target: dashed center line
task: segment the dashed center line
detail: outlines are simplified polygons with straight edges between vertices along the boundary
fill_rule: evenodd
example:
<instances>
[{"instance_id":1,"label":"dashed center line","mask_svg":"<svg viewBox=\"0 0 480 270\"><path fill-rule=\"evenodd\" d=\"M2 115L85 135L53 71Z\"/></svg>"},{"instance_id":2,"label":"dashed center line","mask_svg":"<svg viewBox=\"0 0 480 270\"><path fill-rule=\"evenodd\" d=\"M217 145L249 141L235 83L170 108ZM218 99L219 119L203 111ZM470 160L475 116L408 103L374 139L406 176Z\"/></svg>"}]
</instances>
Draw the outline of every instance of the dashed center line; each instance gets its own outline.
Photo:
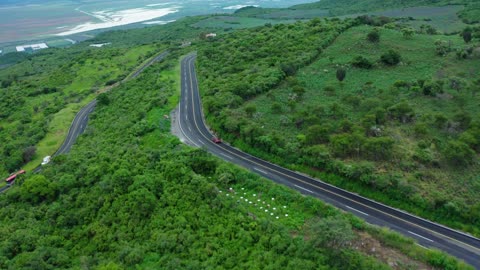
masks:
<instances>
[{"instance_id":1,"label":"dashed center line","mask_svg":"<svg viewBox=\"0 0 480 270\"><path fill-rule=\"evenodd\" d=\"M356 209L349 206L345 206L348 208L352 210L367 216L368 216L370 215L366 213Z\"/></svg>"}]
</instances>

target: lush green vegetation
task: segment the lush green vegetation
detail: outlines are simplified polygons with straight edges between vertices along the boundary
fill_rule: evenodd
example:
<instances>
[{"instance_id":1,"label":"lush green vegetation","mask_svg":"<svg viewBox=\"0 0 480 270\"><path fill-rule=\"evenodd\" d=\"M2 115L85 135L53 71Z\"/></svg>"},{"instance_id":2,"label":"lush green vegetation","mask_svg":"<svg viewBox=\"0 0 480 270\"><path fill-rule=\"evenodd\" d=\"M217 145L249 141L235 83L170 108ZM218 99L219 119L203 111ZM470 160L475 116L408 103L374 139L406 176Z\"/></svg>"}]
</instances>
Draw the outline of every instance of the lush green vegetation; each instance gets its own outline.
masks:
<instances>
[{"instance_id":1,"label":"lush green vegetation","mask_svg":"<svg viewBox=\"0 0 480 270\"><path fill-rule=\"evenodd\" d=\"M472 15L475 15L471 11L478 9L478 2L475 0L458 0L454 1L444 0L404 0L400 1L392 0L367 0L363 1L347 0L324 0L312 3L293 6L292 9L323 9L329 11L330 15L334 16L382 10L397 8L424 6L434 6L457 5L464 5L466 9L461 13L462 18L468 20L473 19Z\"/></svg>"},{"instance_id":2,"label":"lush green vegetation","mask_svg":"<svg viewBox=\"0 0 480 270\"><path fill-rule=\"evenodd\" d=\"M405 1L387 1L369 0L365 1L343 0L339 1L335 0L328 0L305 4L297 5L289 8L279 9L270 9L250 7L243 8L235 12L235 16L268 19L310 19L318 17L356 17L362 15L369 15L381 17L388 17L421 30L422 27L432 27L444 33L457 33L467 26L465 25L478 23L480 7L477 2L465 0L451 1L411 0Z\"/></svg>"},{"instance_id":3,"label":"lush green vegetation","mask_svg":"<svg viewBox=\"0 0 480 270\"><path fill-rule=\"evenodd\" d=\"M242 102L267 91L278 84L285 76L294 75L299 68L314 61L321 52L323 48L329 45L339 33L349 26L349 22L336 22L328 24L315 20L307 23L299 22L287 25L281 24L273 26L269 25L251 30L239 30L224 38L211 39L202 44L202 48L199 52L199 72L202 77L202 88L205 94L203 102L206 111L209 116L220 116L226 109L238 107ZM232 118L225 122L235 128L237 122ZM227 64L218 64L222 61Z\"/></svg>"},{"instance_id":4,"label":"lush green vegetation","mask_svg":"<svg viewBox=\"0 0 480 270\"><path fill-rule=\"evenodd\" d=\"M146 45L120 49L107 47L101 48L95 48L89 47L84 44L68 50L54 49L49 49L30 56L25 60L8 68L0 70L1 91L0 108L0 137L2 141L0 148L0 174L5 175L20 168L24 164L35 159L40 160L43 156L53 154L62 142L76 111L80 109L80 105L85 104L85 100L105 87L123 79L146 59L163 48L155 45ZM38 142L47 136L46 143L37 154Z\"/></svg>"},{"instance_id":5,"label":"lush green vegetation","mask_svg":"<svg viewBox=\"0 0 480 270\"><path fill-rule=\"evenodd\" d=\"M156 269L299 269L389 269L388 264L403 269L435 267L445 269L472 269L443 253L419 247L411 240L386 230L370 226L355 217L223 162L198 149L189 148L170 135L170 120L164 117L178 104L179 69L178 57L197 48L204 104L213 127L227 139L258 155L315 175L319 173L331 182L422 214L430 210L433 218L470 231L477 221L480 204L473 194L478 191L478 127L474 118L478 112L477 82L471 79L478 71L477 29L466 29L461 37L432 36L410 31L400 24L388 24L382 29L359 24L382 25L392 21L381 18L315 20L284 25L265 20L235 19L232 28L252 27L267 22L265 26L196 41L204 33L221 29L232 30L212 15L185 19L163 26L103 33L92 40L64 50L50 49L33 55L0 57L6 64L19 63L0 71L1 90L0 109L0 175L6 175L24 163L56 149L77 110L105 87L123 79L147 58L171 45L172 55L165 61L151 66L137 79L120 84L115 90L98 96L99 103L89 122L86 133L80 137L69 155L58 156L38 174L22 175L10 190L0 197L0 269ZM193 41L191 50L177 49L183 41ZM88 43L113 43L103 48L89 48ZM381 245L377 254L368 248L369 242ZM367 41L368 32L379 37ZM431 52L426 58L418 49ZM455 113L462 106L467 113ZM461 184L448 180L454 176ZM353 43L359 50L353 54Z\"/></svg>"},{"instance_id":6,"label":"lush green vegetation","mask_svg":"<svg viewBox=\"0 0 480 270\"><path fill-rule=\"evenodd\" d=\"M381 28L368 26L353 27L342 33L326 50L319 50L297 36L293 39L299 41L280 54L276 54L277 44L291 42L289 28L306 40L320 24L322 29L337 29L342 22L315 21L281 27L281 33L267 27L237 33L206 45L199 53L199 64L205 111L212 127L226 139L249 151L282 164L317 175L336 184L426 217L480 235L480 201L477 195L480 191L478 152L480 133L479 113L479 82L475 75L480 72L478 38L466 44L462 37L424 34L406 30L401 26L390 23ZM302 62L298 56L309 52L320 59L307 67L296 71ZM289 70L284 63L290 61L290 52L300 61ZM360 17L357 23L380 24L375 18ZM273 36L280 39L271 44L255 40L271 40ZM271 51L267 58L255 57L264 51ZM319 171L333 173L337 176L319 175ZM328 32L313 35L317 38ZM228 55L222 51L229 47Z\"/></svg>"},{"instance_id":7,"label":"lush green vegetation","mask_svg":"<svg viewBox=\"0 0 480 270\"><path fill-rule=\"evenodd\" d=\"M248 28L262 26L266 24L271 24L286 23L290 21L286 20L276 20L256 18L245 17L237 16L212 16L191 25L194 27L204 28L211 29L219 28L225 31L242 28Z\"/></svg>"},{"instance_id":8,"label":"lush green vegetation","mask_svg":"<svg viewBox=\"0 0 480 270\"><path fill-rule=\"evenodd\" d=\"M192 149L183 145L169 134L169 119L163 118L178 102L178 71L178 53L166 61L152 66L136 80L128 82L105 94L91 118L86 134L81 137L69 155L58 156L39 174L30 174L21 180L4 196L0 196L0 269L57 269L61 268L120 269L213 269L388 269L387 265L357 250L361 236L372 232L384 244L408 254L407 250L417 250L415 258L441 268L471 269L440 252L427 251L392 233L369 227L353 216L342 214L337 210L316 200L272 183L216 159L199 149ZM411 260L394 262L400 265L417 268L419 264Z\"/></svg>"}]
</instances>

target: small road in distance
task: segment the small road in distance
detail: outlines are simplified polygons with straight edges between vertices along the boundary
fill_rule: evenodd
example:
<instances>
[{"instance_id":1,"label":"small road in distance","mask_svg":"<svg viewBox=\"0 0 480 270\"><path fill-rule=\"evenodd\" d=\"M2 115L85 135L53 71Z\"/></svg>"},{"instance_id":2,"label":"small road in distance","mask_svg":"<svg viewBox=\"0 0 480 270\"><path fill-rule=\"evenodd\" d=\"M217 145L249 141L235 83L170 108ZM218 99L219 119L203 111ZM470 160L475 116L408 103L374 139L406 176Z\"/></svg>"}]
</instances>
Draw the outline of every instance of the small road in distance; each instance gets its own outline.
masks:
<instances>
[{"instance_id":1,"label":"small road in distance","mask_svg":"<svg viewBox=\"0 0 480 270\"><path fill-rule=\"evenodd\" d=\"M97 103L97 99L94 99L80 110L76 115L70 127L66 138L60 148L52 155L55 156L68 153L75 142L78 136L82 134L85 130L87 126L88 122L88 118L91 112L93 112ZM153 58L144 64L139 67L135 72L123 80L122 82L137 78L145 69L154 63L163 60L169 53L169 51L164 51ZM41 165L32 170L35 172L41 171ZM118 85L118 83L112 86L114 87Z\"/></svg>"}]
</instances>

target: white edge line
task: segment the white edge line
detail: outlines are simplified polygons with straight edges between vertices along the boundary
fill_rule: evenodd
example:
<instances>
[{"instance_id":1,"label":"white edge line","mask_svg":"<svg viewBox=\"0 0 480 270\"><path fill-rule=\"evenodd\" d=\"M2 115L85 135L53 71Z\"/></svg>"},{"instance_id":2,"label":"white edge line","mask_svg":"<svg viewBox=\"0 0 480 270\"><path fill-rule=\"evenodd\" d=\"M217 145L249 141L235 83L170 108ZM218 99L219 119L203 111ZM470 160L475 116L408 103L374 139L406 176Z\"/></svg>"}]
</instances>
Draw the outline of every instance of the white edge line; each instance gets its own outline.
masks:
<instances>
[{"instance_id":1,"label":"white edge line","mask_svg":"<svg viewBox=\"0 0 480 270\"><path fill-rule=\"evenodd\" d=\"M293 185L296 186L298 188L311 193L315 193L314 192L308 189L302 187L295 184Z\"/></svg>"},{"instance_id":2,"label":"white edge line","mask_svg":"<svg viewBox=\"0 0 480 270\"><path fill-rule=\"evenodd\" d=\"M433 242L434 242L434 241L430 239L415 233L414 233L410 231L407 232L409 233L416 236L428 241Z\"/></svg>"},{"instance_id":3,"label":"white edge line","mask_svg":"<svg viewBox=\"0 0 480 270\"><path fill-rule=\"evenodd\" d=\"M415 243L416 245L421 247L425 249L429 249L429 248L422 245L418 243Z\"/></svg>"},{"instance_id":4,"label":"white edge line","mask_svg":"<svg viewBox=\"0 0 480 270\"><path fill-rule=\"evenodd\" d=\"M371 202L371 203L383 206L392 210L400 212L409 216L415 219L418 219L442 228L462 235L475 240L480 240L480 239L472 235L446 226L441 224L421 217L410 213L404 210L390 206L385 204L368 198L347 190L346 189L342 189L320 179L315 178L310 176L298 174L298 173L290 169L282 167L276 164L266 160L261 159L252 155L235 148L245 154L251 158L255 158L267 163L273 166L275 171L279 172L280 168L281 169L288 171L297 175L302 176L314 181L319 182L330 187L334 190L348 193ZM428 229L424 226L418 224L414 221L409 221L400 217L396 215L392 214L391 216L397 219L408 222L412 224L421 228ZM446 235L439 232L435 230L430 230L434 233L440 235L444 237ZM367 206L375 210L384 213L380 210L374 206ZM449 238L460 242L465 243L460 241L455 238L447 236ZM292 178L298 178L296 175ZM249 159L244 157L245 160ZM334 191L328 191L334 193Z\"/></svg>"},{"instance_id":5,"label":"white edge line","mask_svg":"<svg viewBox=\"0 0 480 270\"><path fill-rule=\"evenodd\" d=\"M348 208L352 210L367 216L368 216L370 215L366 213L356 209L349 206L345 206Z\"/></svg>"}]
</instances>

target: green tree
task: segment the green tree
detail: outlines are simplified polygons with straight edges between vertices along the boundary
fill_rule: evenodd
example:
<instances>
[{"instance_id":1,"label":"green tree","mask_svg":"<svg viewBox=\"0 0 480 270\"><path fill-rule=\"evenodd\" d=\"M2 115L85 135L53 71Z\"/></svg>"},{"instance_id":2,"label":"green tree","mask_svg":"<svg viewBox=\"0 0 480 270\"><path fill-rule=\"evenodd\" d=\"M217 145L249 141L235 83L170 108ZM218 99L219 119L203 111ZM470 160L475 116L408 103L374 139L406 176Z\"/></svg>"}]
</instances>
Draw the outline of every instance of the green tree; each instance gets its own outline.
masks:
<instances>
[{"instance_id":1,"label":"green tree","mask_svg":"<svg viewBox=\"0 0 480 270\"><path fill-rule=\"evenodd\" d=\"M403 28L402 31L403 36L407 39L412 39L415 33L415 30L413 28L409 27L407 28Z\"/></svg>"},{"instance_id":2,"label":"green tree","mask_svg":"<svg viewBox=\"0 0 480 270\"><path fill-rule=\"evenodd\" d=\"M110 100L107 93L102 93L98 95L97 100L99 105L108 105L110 102Z\"/></svg>"},{"instance_id":3,"label":"green tree","mask_svg":"<svg viewBox=\"0 0 480 270\"><path fill-rule=\"evenodd\" d=\"M338 68L336 72L336 76L337 80L341 82L345 79L346 75L346 69L342 67L340 68Z\"/></svg>"},{"instance_id":4,"label":"green tree","mask_svg":"<svg viewBox=\"0 0 480 270\"><path fill-rule=\"evenodd\" d=\"M472 30L471 28L467 28L463 30L461 34L462 37L465 42L466 43L470 43L472 39L473 35L472 34Z\"/></svg>"},{"instance_id":5,"label":"green tree","mask_svg":"<svg viewBox=\"0 0 480 270\"><path fill-rule=\"evenodd\" d=\"M255 105L254 104L250 104L245 107L245 111L249 117L251 117L256 113L257 109Z\"/></svg>"},{"instance_id":6,"label":"green tree","mask_svg":"<svg viewBox=\"0 0 480 270\"><path fill-rule=\"evenodd\" d=\"M440 56L444 56L448 54L452 49L451 50L451 45L449 42L442 40L439 40L435 41L435 48L436 54Z\"/></svg>"},{"instance_id":7,"label":"green tree","mask_svg":"<svg viewBox=\"0 0 480 270\"><path fill-rule=\"evenodd\" d=\"M22 199L36 203L41 202L45 200L50 200L54 198L56 194L58 187L56 183L48 181L45 176L38 174L28 177L21 186L21 195Z\"/></svg>"},{"instance_id":8,"label":"green tree","mask_svg":"<svg viewBox=\"0 0 480 270\"><path fill-rule=\"evenodd\" d=\"M341 157L346 157L354 155L359 156L362 151L362 145L365 138L362 134L356 133L350 134L345 133L341 134L338 134L330 136L330 146L332 151L335 155Z\"/></svg>"},{"instance_id":9,"label":"green tree","mask_svg":"<svg viewBox=\"0 0 480 270\"><path fill-rule=\"evenodd\" d=\"M388 137L377 137L379 138L373 137L375 138L368 138L364 144L363 148L368 158L375 160L388 160L393 154L393 148L395 141L392 139Z\"/></svg>"},{"instance_id":10,"label":"green tree","mask_svg":"<svg viewBox=\"0 0 480 270\"><path fill-rule=\"evenodd\" d=\"M26 148L25 148L23 152L23 162L26 163L30 162L31 160L34 156L36 152L36 147L34 146L30 146Z\"/></svg>"},{"instance_id":11,"label":"green tree","mask_svg":"<svg viewBox=\"0 0 480 270\"><path fill-rule=\"evenodd\" d=\"M366 58L362 56L357 56L352 60L351 64L355 67L359 68L370 69L373 67L373 63L369 60Z\"/></svg>"},{"instance_id":12,"label":"green tree","mask_svg":"<svg viewBox=\"0 0 480 270\"><path fill-rule=\"evenodd\" d=\"M299 97L301 98L304 94L305 92L305 88L301 86L297 85L296 84L293 88L293 93L294 93Z\"/></svg>"},{"instance_id":13,"label":"green tree","mask_svg":"<svg viewBox=\"0 0 480 270\"><path fill-rule=\"evenodd\" d=\"M271 108L273 113L277 113L277 114L282 112L282 107L280 103L276 102L273 103Z\"/></svg>"},{"instance_id":14,"label":"green tree","mask_svg":"<svg viewBox=\"0 0 480 270\"><path fill-rule=\"evenodd\" d=\"M397 52L394 50L389 50L388 52L382 55L381 55L380 59L384 64L392 66L397 65L401 60L401 55Z\"/></svg>"},{"instance_id":15,"label":"green tree","mask_svg":"<svg viewBox=\"0 0 480 270\"><path fill-rule=\"evenodd\" d=\"M380 40L380 34L378 30L375 29L371 31L367 34L367 40L370 42L374 43L378 43Z\"/></svg>"},{"instance_id":16,"label":"green tree","mask_svg":"<svg viewBox=\"0 0 480 270\"><path fill-rule=\"evenodd\" d=\"M313 125L308 128L306 134L306 143L311 145L324 143L328 142L330 130L330 127L329 127L325 125Z\"/></svg>"},{"instance_id":17,"label":"green tree","mask_svg":"<svg viewBox=\"0 0 480 270\"><path fill-rule=\"evenodd\" d=\"M463 166L471 164L476 153L464 142L455 140L452 140L447 143L447 145L443 151L444 156L451 165L459 166Z\"/></svg>"},{"instance_id":18,"label":"green tree","mask_svg":"<svg viewBox=\"0 0 480 270\"><path fill-rule=\"evenodd\" d=\"M331 216L324 218L314 218L308 221L306 230L309 236L310 242L314 247L319 248L330 248L337 252L344 248L348 247L355 238L355 235L353 231L350 223L345 219L338 216Z\"/></svg>"}]
</instances>

